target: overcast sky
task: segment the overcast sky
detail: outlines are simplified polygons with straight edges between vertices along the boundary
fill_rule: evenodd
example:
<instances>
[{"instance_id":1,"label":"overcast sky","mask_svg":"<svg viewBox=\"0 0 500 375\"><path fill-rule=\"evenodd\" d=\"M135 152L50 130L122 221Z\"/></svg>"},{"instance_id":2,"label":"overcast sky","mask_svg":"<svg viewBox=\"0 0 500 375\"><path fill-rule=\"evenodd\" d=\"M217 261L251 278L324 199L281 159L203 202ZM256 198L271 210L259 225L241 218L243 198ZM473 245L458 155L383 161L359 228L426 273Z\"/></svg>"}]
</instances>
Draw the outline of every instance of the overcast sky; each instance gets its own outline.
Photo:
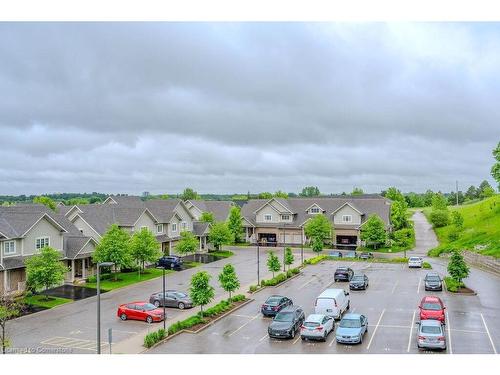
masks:
<instances>
[{"instance_id":1,"label":"overcast sky","mask_svg":"<svg viewBox=\"0 0 500 375\"><path fill-rule=\"evenodd\" d=\"M299 191L304 185L317 185L323 193L350 191L355 185L374 193L394 184L404 191L453 190L457 179L462 190L487 178L493 184L489 171L493 162L491 152L500 139L500 24L272 24L146 23L28 24L0 23L0 195L60 192L160 193L182 191L187 185L202 193L220 193L272 191Z\"/></svg>"}]
</instances>

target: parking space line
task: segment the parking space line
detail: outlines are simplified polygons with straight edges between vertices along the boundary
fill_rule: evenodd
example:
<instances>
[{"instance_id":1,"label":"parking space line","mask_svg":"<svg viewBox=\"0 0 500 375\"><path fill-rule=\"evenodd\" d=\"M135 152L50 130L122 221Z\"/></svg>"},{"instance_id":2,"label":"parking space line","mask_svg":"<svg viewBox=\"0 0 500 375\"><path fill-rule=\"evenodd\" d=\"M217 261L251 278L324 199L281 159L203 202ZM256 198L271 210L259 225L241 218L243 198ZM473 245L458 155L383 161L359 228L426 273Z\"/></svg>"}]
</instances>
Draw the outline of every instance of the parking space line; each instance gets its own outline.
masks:
<instances>
[{"instance_id":1,"label":"parking space line","mask_svg":"<svg viewBox=\"0 0 500 375\"><path fill-rule=\"evenodd\" d=\"M336 340L336 339L335 335L334 337L331 342L330 342L328 346L331 347Z\"/></svg>"},{"instance_id":2,"label":"parking space line","mask_svg":"<svg viewBox=\"0 0 500 375\"><path fill-rule=\"evenodd\" d=\"M422 281L421 277L419 277L419 281L417 289L417 294L421 293L420 292L421 281Z\"/></svg>"},{"instance_id":3,"label":"parking space line","mask_svg":"<svg viewBox=\"0 0 500 375\"><path fill-rule=\"evenodd\" d=\"M410 350L411 342L413 331L413 327L415 323L416 310L414 310L412 319L412 323L411 324L409 337L407 351L408 353Z\"/></svg>"},{"instance_id":4,"label":"parking space line","mask_svg":"<svg viewBox=\"0 0 500 375\"><path fill-rule=\"evenodd\" d=\"M449 316L448 312L445 313L446 319L446 328L448 332L448 336L449 346L448 344L450 354L453 354L452 347L452 343L451 334L450 329L451 331L451 326L449 318Z\"/></svg>"},{"instance_id":5,"label":"parking space line","mask_svg":"<svg viewBox=\"0 0 500 375\"><path fill-rule=\"evenodd\" d=\"M375 328L367 346L367 351L370 348L372 341L376 334L378 328L385 312L385 308L384 308L379 318Z\"/></svg>"},{"instance_id":6,"label":"parking space line","mask_svg":"<svg viewBox=\"0 0 500 375\"><path fill-rule=\"evenodd\" d=\"M261 315L262 314L258 313L248 321L234 331L228 335L229 337L243 328Z\"/></svg>"},{"instance_id":7,"label":"parking space line","mask_svg":"<svg viewBox=\"0 0 500 375\"><path fill-rule=\"evenodd\" d=\"M260 339L259 338L259 342L260 342L267 338L268 336L268 334L267 334L264 336Z\"/></svg>"},{"instance_id":8,"label":"parking space line","mask_svg":"<svg viewBox=\"0 0 500 375\"><path fill-rule=\"evenodd\" d=\"M303 288L315 280L315 277L312 277L310 280L299 287L298 286L298 290L302 289Z\"/></svg>"},{"instance_id":9,"label":"parking space line","mask_svg":"<svg viewBox=\"0 0 500 375\"><path fill-rule=\"evenodd\" d=\"M485 321L483 314L481 313L480 315L482 319L484 326L492 347L495 354L498 354L491 336L488 328Z\"/></svg>"},{"instance_id":10,"label":"parking space line","mask_svg":"<svg viewBox=\"0 0 500 375\"><path fill-rule=\"evenodd\" d=\"M293 341L292 345L294 345L301 339L301 335L299 334L295 340Z\"/></svg>"},{"instance_id":11,"label":"parking space line","mask_svg":"<svg viewBox=\"0 0 500 375\"><path fill-rule=\"evenodd\" d=\"M233 316L245 318L252 319L250 318L254 318L254 316L247 315L241 314L230 314Z\"/></svg>"},{"instance_id":12,"label":"parking space line","mask_svg":"<svg viewBox=\"0 0 500 375\"><path fill-rule=\"evenodd\" d=\"M391 294L394 294L396 288L399 282L399 280L396 280L396 281L391 292Z\"/></svg>"}]
</instances>

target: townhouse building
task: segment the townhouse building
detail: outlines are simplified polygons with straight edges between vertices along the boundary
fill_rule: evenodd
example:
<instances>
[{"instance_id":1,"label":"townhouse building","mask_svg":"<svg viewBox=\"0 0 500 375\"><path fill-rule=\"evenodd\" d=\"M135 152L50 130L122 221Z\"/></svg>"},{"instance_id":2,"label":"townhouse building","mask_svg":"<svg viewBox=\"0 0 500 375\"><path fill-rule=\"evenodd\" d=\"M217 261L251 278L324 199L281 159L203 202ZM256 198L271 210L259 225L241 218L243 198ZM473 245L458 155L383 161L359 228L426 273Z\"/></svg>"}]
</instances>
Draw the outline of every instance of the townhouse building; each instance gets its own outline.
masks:
<instances>
[{"instance_id":1,"label":"townhouse building","mask_svg":"<svg viewBox=\"0 0 500 375\"><path fill-rule=\"evenodd\" d=\"M316 215L325 215L332 224L335 234L332 245L338 248L353 249L361 244L360 234L364 224L369 217L375 213L385 222L386 230L391 231L390 216L391 201L379 195L363 195L361 196L348 196L305 198L279 198L250 200L242 206L242 213L244 224L246 241L254 244L259 243L265 245L284 245L297 246L309 242L304 232L304 227L308 221Z\"/></svg>"}]
</instances>

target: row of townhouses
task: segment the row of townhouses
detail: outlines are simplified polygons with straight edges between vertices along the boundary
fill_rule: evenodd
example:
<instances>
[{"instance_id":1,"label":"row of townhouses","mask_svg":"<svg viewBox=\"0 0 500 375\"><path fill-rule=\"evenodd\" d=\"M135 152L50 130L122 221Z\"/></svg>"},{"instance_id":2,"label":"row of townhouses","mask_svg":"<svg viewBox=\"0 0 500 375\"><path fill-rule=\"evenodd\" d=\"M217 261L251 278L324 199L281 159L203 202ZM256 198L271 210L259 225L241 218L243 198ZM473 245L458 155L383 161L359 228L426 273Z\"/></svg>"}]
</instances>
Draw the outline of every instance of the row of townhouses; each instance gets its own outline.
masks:
<instances>
[{"instance_id":1,"label":"row of townhouses","mask_svg":"<svg viewBox=\"0 0 500 375\"><path fill-rule=\"evenodd\" d=\"M131 233L146 228L155 234L165 255L175 253L175 245L183 231L190 231L198 238L200 251L206 250L210 224L199 221L203 212L212 212L216 221L226 221L233 203L228 201L183 201L179 199L157 200L146 200L133 196L110 196L101 204L95 204L68 206L60 205L55 212L42 205L22 204L16 206L0 207L0 291L15 292L25 290L25 260L47 245L61 252L61 257L69 269L64 282L72 283L94 274L96 268L91 258L95 248L112 223ZM367 195L356 197L272 199L266 200L250 200L241 206L245 241L267 245L301 245L307 242L303 227L309 219L319 214L326 215L335 228L334 245L353 248L360 244L360 232L368 217L373 214L379 215L390 231L390 201L378 195Z\"/></svg>"}]
</instances>

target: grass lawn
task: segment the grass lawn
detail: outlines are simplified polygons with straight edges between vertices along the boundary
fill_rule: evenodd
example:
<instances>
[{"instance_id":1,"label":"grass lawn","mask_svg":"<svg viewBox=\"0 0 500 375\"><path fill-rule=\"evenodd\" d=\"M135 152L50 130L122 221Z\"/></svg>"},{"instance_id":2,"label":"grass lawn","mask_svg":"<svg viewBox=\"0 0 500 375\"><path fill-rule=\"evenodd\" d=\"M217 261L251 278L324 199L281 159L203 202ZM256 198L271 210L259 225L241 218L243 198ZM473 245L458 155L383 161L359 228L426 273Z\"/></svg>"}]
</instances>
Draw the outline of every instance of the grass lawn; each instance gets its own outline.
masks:
<instances>
[{"instance_id":1,"label":"grass lawn","mask_svg":"<svg viewBox=\"0 0 500 375\"><path fill-rule=\"evenodd\" d=\"M230 251L210 251L208 254L210 255L227 258L234 255L234 253Z\"/></svg>"},{"instance_id":2,"label":"grass lawn","mask_svg":"<svg viewBox=\"0 0 500 375\"><path fill-rule=\"evenodd\" d=\"M483 245L487 248L476 251L484 255L488 255L500 258L500 194L479 202L463 206L455 207L450 207L450 211L457 210L464 216L464 227L458 239L451 242L448 236L454 229L453 225L435 229L440 245L436 248L430 251L430 255L437 255L443 252L466 249L474 251L474 245Z\"/></svg>"},{"instance_id":3,"label":"grass lawn","mask_svg":"<svg viewBox=\"0 0 500 375\"><path fill-rule=\"evenodd\" d=\"M184 262L183 264L186 266L193 268L202 265L202 263L200 262Z\"/></svg>"},{"instance_id":4,"label":"grass lawn","mask_svg":"<svg viewBox=\"0 0 500 375\"><path fill-rule=\"evenodd\" d=\"M49 296L49 300L46 300L46 297L43 295L33 295L31 296L22 298L21 301L25 304L26 304L43 307L48 308L52 308L56 306L71 302L73 301L70 299Z\"/></svg>"},{"instance_id":5,"label":"grass lawn","mask_svg":"<svg viewBox=\"0 0 500 375\"><path fill-rule=\"evenodd\" d=\"M140 276L137 272L121 273L117 273L117 281L114 280L115 274L110 275L108 274L103 277L110 279L101 280L100 283L101 290L111 290L124 287L135 283L161 277L163 273L162 269L150 268L140 273ZM96 288L96 282L86 282L83 286L92 288ZM172 270L166 270L166 274L176 272Z\"/></svg>"}]
</instances>

